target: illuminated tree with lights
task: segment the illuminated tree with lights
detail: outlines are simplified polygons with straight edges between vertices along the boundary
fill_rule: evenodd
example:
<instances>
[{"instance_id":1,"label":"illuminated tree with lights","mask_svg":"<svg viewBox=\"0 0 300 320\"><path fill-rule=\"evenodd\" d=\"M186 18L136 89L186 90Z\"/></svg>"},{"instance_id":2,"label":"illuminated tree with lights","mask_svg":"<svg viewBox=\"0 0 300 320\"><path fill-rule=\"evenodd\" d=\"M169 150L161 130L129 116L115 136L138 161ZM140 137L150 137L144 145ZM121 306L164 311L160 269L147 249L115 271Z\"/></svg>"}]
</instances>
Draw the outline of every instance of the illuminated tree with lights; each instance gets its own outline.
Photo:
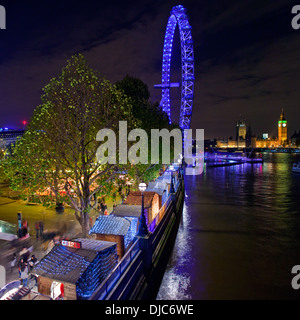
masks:
<instances>
[{"instance_id":1,"label":"illuminated tree with lights","mask_svg":"<svg viewBox=\"0 0 300 320\"><path fill-rule=\"evenodd\" d=\"M97 133L102 129L112 129L116 134L119 129L119 121L127 121L128 131L134 128L144 128L148 132L152 128L168 127L168 119L162 114L157 105L151 104L148 96L143 96L147 89L139 91L134 95L131 91L122 90L122 81L115 86L105 79L96 71L89 67L84 57L79 54L72 57L59 76L51 80L49 84L43 89L42 102L35 110L23 137L14 147L11 154L2 165L10 179L12 189L21 191L24 197L38 193L44 205L50 204L52 195L57 203L65 201L74 208L76 217L82 228L83 236L87 236L89 229L89 215L92 209L97 206L98 195L115 195L119 187L124 185L124 172L127 179L138 182L140 180L148 181L154 179L162 165L124 164L99 164L96 159L97 149L103 143L96 140ZM131 87L133 82L127 78L124 82ZM137 80L143 88L142 81ZM50 197L45 197L45 191Z\"/></svg>"},{"instance_id":2,"label":"illuminated tree with lights","mask_svg":"<svg viewBox=\"0 0 300 320\"><path fill-rule=\"evenodd\" d=\"M126 96L108 81L103 78L98 72L90 68L82 55L76 55L71 58L59 77L52 79L48 85L43 89L42 104L36 109L28 126L27 131L21 144L17 145L12 155L9 159L11 165L19 174L15 177L9 175L15 188L28 186L31 190L35 188L42 190L46 185L55 193L63 192L71 205L75 210L75 215L82 227L83 235L87 236L89 228L89 214L92 207L97 205L97 193L105 186L113 181L118 175L120 168L112 164L101 165L96 162L96 152L100 143L95 140L98 131L103 128L108 128L117 132L119 121L126 120L129 127L139 124L132 116L130 103Z\"/></svg>"}]
</instances>

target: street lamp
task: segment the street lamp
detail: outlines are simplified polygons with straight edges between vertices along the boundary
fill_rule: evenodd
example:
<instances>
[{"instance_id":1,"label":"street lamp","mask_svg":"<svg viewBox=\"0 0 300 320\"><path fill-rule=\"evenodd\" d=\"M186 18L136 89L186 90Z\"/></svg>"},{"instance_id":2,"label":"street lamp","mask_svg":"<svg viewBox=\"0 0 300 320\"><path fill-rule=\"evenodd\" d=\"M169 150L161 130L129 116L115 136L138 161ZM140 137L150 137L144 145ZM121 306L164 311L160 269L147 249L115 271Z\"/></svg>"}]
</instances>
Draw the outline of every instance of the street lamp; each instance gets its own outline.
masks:
<instances>
[{"instance_id":1,"label":"street lamp","mask_svg":"<svg viewBox=\"0 0 300 320\"><path fill-rule=\"evenodd\" d=\"M173 175L174 167L173 165L170 165L171 177L170 194L171 193L175 193Z\"/></svg>"},{"instance_id":2,"label":"street lamp","mask_svg":"<svg viewBox=\"0 0 300 320\"><path fill-rule=\"evenodd\" d=\"M139 218L139 225L138 232L138 236L145 237L148 233L148 232L145 215L144 210L144 191L146 190L146 186L147 187L145 183L140 183L139 186L139 190L141 191L142 199L141 214Z\"/></svg>"}]
</instances>

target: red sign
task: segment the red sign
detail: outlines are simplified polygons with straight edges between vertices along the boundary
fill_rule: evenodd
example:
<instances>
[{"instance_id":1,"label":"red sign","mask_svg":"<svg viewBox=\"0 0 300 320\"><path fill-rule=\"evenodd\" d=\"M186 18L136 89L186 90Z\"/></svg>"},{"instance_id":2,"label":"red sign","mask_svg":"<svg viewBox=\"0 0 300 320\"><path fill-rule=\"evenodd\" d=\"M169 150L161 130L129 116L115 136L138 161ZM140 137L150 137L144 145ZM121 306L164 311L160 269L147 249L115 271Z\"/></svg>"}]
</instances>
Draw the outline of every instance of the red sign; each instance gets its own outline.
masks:
<instances>
[{"instance_id":1,"label":"red sign","mask_svg":"<svg viewBox=\"0 0 300 320\"><path fill-rule=\"evenodd\" d=\"M64 246L73 248L77 248L77 249L81 248L81 242L73 241L61 240L61 244Z\"/></svg>"}]
</instances>

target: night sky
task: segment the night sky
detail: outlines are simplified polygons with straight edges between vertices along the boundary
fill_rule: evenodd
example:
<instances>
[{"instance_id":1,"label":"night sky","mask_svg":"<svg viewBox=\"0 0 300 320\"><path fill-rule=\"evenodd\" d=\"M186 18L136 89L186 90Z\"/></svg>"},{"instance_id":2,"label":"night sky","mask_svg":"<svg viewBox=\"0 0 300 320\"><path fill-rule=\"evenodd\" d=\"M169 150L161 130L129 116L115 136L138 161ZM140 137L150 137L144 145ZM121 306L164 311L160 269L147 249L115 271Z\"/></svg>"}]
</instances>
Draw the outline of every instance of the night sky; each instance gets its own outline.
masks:
<instances>
[{"instance_id":1,"label":"night sky","mask_svg":"<svg viewBox=\"0 0 300 320\"><path fill-rule=\"evenodd\" d=\"M0 127L20 128L24 119L30 119L33 109L40 104L42 89L51 79L59 74L72 54L80 52L84 54L93 68L97 69L108 79L113 82L121 79L127 74L141 78L149 86L152 101L160 101L160 91L153 89L153 85L161 82L161 66L164 35L170 11L174 5L182 4L188 10L194 43L195 59L195 97L192 122L192 128L205 129L205 138L225 138L235 135L235 122L241 116L256 134L268 133L276 136L277 130L276 123L283 107L288 121L288 137L300 129L300 30L293 30L291 23L292 18L291 9L298 2L283 0L197 0L177 1L135 0L121 1L111 0L106 2L93 0L80 1L34 0L22 1L2 0L0 4L5 6L7 15L7 30L0 30ZM172 81L180 81L180 53L178 31L173 50ZM178 103L179 91L174 88L173 101ZM173 114L174 121L178 121L179 104Z\"/></svg>"}]
</instances>

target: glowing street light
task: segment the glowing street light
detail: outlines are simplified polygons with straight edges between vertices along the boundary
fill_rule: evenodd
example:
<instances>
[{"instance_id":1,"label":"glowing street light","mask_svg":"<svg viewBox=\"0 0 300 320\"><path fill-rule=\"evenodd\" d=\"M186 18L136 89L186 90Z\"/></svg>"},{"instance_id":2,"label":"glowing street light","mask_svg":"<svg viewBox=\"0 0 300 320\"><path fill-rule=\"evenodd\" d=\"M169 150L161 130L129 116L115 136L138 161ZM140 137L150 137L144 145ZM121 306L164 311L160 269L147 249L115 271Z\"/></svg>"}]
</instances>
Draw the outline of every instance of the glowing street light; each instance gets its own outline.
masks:
<instances>
[{"instance_id":1,"label":"glowing street light","mask_svg":"<svg viewBox=\"0 0 300 320\"><path fill-rule=\"evenodd\" d=\"M148 233L148 232L145 215L144 210L144 191L145 191L147 186L146 185L145 183L140 183L139 186L139 190L141 191L142 197L141 216L140 214L139 221L138 236L143 237L145 237Z\"/></svg>"}]
</instances>

